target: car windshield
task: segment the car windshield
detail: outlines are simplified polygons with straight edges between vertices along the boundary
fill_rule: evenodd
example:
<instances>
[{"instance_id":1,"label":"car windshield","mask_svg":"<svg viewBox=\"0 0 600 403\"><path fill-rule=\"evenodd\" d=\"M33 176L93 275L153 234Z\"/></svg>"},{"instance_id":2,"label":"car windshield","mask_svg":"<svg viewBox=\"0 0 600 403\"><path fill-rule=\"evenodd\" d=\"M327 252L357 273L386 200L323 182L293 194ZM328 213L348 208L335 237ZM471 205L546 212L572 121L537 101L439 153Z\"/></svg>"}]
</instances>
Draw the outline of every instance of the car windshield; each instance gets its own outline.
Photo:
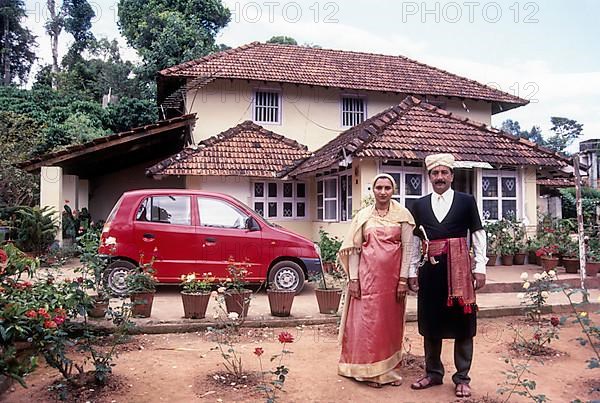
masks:
<instances>
[{"instance_id":1,"label":"car windshield","mask_svg":"<svg viewBox=\"0 0 600 403\"><path fill-rule=\"evenodd\" d=\"M281 226L275 223L273 223L263 217L259 214L255 214L253 217L258 219L260 221L271 227L280 228L281 228ZM245 203L238 199L232 196L230 196L231 198L235 200L241 205L247 209L247 211L251 211L255 213L256 213L255 210L254 210Z\"/></svg>"}]
</instances>

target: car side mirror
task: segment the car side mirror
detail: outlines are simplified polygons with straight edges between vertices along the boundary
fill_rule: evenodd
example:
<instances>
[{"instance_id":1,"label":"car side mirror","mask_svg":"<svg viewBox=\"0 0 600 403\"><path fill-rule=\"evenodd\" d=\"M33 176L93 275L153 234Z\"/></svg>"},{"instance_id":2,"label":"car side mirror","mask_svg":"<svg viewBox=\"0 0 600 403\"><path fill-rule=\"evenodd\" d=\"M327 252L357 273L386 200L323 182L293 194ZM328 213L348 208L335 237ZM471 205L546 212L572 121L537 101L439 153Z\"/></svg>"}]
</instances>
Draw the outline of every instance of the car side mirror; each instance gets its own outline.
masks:
<instances>
[{"instance_id":1,"label":"car side mirror","mask_svg":"<svg viewBox=\"0 0 600 403\"><path fill-rule=\"evenodd\" d=\"M247 230L252 231L256 231L260 230L260 228L257 222L250 216L245 221L245 226Z\"/></svg>"}]
</instances>

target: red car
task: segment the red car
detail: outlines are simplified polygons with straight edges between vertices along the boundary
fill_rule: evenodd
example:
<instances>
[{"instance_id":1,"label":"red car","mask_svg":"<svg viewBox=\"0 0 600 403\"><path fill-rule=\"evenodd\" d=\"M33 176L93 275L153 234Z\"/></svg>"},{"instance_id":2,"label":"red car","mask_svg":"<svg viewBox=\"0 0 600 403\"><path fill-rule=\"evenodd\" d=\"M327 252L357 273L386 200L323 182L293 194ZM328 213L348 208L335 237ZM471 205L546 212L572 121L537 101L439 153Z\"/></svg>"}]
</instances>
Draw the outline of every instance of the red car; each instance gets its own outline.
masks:
<instances>
[{"instance_id":1,"label":"red car","mask_svg":"<svg viewBox=\"0 0 600 403\"><path fill-rule=\"evenodd\" d=\"M259 283L267 280L277 288L300 292L308 275L319 274L322 269L317 245L303 237L269 222L243 203L228 195L185 189L147 189L127 192L122 195L113 208L104 225L99 253L109 256L110 262L104 272L104 279L108 289L114 294L123 295L127 290L125 279L128 274L137 268L141 257L147 263L153 256L155 273L160 283L179 283L182 275L194 272L198 274L210 272L219 280L229 277L227 267L231 260L240 263L248 262L248 282Z\"/></svg>"}]
</instances>

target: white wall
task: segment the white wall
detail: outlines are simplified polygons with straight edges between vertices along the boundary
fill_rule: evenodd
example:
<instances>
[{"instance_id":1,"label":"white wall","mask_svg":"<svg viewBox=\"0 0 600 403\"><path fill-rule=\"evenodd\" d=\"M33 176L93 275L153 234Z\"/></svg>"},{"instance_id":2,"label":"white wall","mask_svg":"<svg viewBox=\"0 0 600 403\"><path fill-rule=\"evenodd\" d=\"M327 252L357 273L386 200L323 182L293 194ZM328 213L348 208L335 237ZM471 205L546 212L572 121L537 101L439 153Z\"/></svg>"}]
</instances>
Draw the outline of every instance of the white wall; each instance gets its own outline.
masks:
<instances>
[{"instance_id":1,"label":"white wall","mask_svg":"<svg viewBox=\"0 0 600 403\"><path fill-rule=\"evenodd\" d=\"M246 120L252 120L252 94L256 89L275 90L282 91L282 115L280 124L260 124L265 128L295 140L307 146L311 150L315 150L348 128L341 125L340 99L345 94L364 96L367 101L367 116L371 117L389 107L398 104L405 98L405 94L391 94L375 92L349 92L334 88L315 87L258 83L238 80L218 80L197 91L191 90L187 92L186 110L197 114L197 121L193 133L195 141L199 141L218 134ZM441 97L433 97L431 101L441 101L446 103L446 109L451 112L487 124L491 123L491 106L489 102L467 100L463 101Z\"/></svg>"},{"instance_id":2,"label":"white wall","mask_svg":"<svg viewBox=\"0 0 600 403\"><path fill-rule=\"evenodd\" d=\"M235 198L250 206L251 196L251 178L246 177L234 176L215 177L213 176L188 176L186 179L186 188L200 190L210 192L223 193Z\"/></svg>"}]
</instances>

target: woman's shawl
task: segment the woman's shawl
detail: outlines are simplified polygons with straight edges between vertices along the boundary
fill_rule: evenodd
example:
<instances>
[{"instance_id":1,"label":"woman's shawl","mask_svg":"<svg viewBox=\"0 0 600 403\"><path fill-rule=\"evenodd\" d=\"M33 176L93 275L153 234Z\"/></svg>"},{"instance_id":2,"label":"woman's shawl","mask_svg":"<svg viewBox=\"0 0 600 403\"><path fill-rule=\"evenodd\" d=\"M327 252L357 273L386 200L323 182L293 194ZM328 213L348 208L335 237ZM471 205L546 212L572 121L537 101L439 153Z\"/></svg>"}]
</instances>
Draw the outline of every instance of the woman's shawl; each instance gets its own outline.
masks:
<instances>
[{"instance_id":1,"label":"woman's shawl","mask_svg":"<svg viewBox=\"0 0 600 403\"><path fill-rule=\"evenodd\" d=\"M373 214L376 205L371 205L359 210L351 222L350 227L338 253L338 257L341 264L348 275L349 272L349 255L354 254L360 254L361 249L363 242L363 226ZM389 210L387 215L380 218L391 223L399 224L406 222L414 226L415 224L413 217L407 209L395 200L391 200Z\"/></svg>"}]
</instances>

